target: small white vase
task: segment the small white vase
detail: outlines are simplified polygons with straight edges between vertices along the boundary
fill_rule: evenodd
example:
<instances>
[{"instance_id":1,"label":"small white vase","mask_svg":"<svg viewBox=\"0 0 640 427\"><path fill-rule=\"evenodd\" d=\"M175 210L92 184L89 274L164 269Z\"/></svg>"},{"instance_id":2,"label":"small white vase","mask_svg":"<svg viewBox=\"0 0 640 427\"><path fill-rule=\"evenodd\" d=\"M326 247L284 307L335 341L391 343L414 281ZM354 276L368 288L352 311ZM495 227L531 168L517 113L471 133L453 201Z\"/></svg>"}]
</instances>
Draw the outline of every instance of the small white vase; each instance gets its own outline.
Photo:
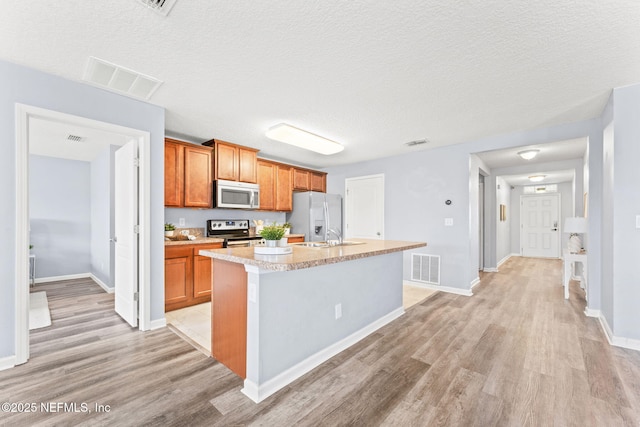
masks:
<instances>
[{"instance_id":1,"label":"small white vase","mask_svg":"<svg viewBox=\"0 0 640 427\"><path fill-rule=\"evenodd\" d=\"M288 243L288 238L284 237L278 241L278 246L282 247L286 247Z\"/></svg>"},{"instance_id":2,"label":"small white vase","mask_svg":"<svg viewBox=\"0 0 640 427\"><path fill-rule=\"evenodd\" d=\"M277 247L279 240L265 240L265 246L270 247Z\"/></svg>"},{"instance_id":3,"label":"small white vase","mask_svg":"<svg viewBox=\"0 0 640 427\"><path fill-rule=\"evenodd\" d=\"M176 230L173 230L169 231L165 231L165 236L168 237L172 237L174 235L175 231Z\"/></svg>"}]
</instances>

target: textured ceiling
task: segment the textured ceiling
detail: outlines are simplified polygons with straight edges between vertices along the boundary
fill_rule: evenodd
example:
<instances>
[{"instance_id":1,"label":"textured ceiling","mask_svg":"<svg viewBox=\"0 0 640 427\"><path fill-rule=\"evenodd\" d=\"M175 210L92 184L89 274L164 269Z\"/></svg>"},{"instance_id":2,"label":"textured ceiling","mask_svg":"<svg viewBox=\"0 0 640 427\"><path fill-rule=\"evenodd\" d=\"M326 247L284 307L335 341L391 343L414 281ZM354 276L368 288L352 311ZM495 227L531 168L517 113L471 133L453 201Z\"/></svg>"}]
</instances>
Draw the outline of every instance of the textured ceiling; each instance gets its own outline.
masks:
<instances>
[{"instance_id":1,"label":"textured ceiling","mask_svg":"<svg viewBox=\"0 0 640 427\"><path fill-rule=\"evenodd\" d=\"M88 56L95 56L165 81L149 102L165 107L167 134L190 136L196 142L218 138L261 149L262 155L317 166L347 163L473 140L485 136L592 118L600 114L612 88L640 82L640 1L567 0L458 2L440 1L257 1L178 0L168 17L162 17L134 0L45 2L26 0L5 2L0 19L0 58L80 81ZM266 139L265 129L283 121L345 144L344 152L324 157ZM408 149L403 143L427 137L429 145Z\"/></svg>"}]
</instances>

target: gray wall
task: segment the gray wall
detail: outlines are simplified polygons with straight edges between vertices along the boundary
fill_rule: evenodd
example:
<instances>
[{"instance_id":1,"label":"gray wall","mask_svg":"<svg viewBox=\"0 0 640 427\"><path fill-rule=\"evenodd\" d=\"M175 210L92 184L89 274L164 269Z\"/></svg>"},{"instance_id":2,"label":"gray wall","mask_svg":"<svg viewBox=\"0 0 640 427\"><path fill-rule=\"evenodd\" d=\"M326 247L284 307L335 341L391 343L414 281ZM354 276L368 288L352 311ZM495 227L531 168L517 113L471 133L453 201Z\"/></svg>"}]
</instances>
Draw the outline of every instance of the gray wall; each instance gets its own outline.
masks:
<instances>
[{"instance_id":1,"label":"gray wall","mask_svg":"<svg viewBox=\"0 0 640 427\"><path fill-rule=\"evenodd\" d=\"M636 215L640 214L640 169L637 164L640 157L640 115L638 111L640 103L640 84L613 90L613 144L608 134L605 138L605 165L604 169L605 181L604 191L606 200L613 203L605 208L607 216L603 223L607 229L603 233L603 243L612 250L613 257L607 254L607 264L613 261L612 270L609 265L603 276L603 283L613 283L613 319L608 318L609 324L616 336L640 340L640 312L637 307L640 300L640 275L637 264L640 251L640 231L636 227Z\"/></svg>"},{"instance_id":2,"label":"gray wall","mask_svg":"<svg viewBox=\"0 0 640 427\"><path fill-rule=\"evenodd\" d=\"M115 267L114 256L115 247L109 240L114 234L114 209L115 203L114 180L115 152L120 146L109 146L104 149L91 163L91 272L108 287L113 288L114 284L113 280Z\"/></svg>"},{"instance_id":3,"label":"gray wall","mask_svg":"<svg viewBox=\"0 0 640 427\"><path fill-rule=\"evenodd\" d=\"M30 242L34 247L31 252L36 255L36 278L42 278L86 273L90 271L91 235L91 205L90 166L89 162L34 155L29 155L29 196Z\"/></svg>"},{"instance_id":4,"label":"gray wall","mask_svg":"<svg viewBox=\"0 0 640 427\"><path fill-rule=\"evenodd\" d=\"M552 142L582 137L586 137L597 142L601 133L600 118L592 120L489 137L467 143L412 152L403 155L353 164L326 168L328 192L344 194L345 178L385 173L385 235L387 239L427 241L428 247L415 251L442 255L441 285L468 290L477 275L479 255L477 209L478 176L482 167L470 159L471 154L491 150ZM495 233L487 229L484 239L493 240L493 249L485 254L485 267L497 267ZM495 193L493 199L486 198L485 203L491 207L485 221L495 221ZM494 170L485 182L485 187L495 188L495 176L500 174ZM454 218L454 227L444 227L444 217ZM444 202L449 198L454 202L448 207Z\"/></svg>"},{"instance_id":5,"label":"gray wall","mask_svg":"<svg viewBox=\"0 0 640 427\"><path fill-rule=\"evenodd\" d=\"M0 60L0 143L3 153L0 157L0 194L4 203L0 204L0 233L6 240L0 247L0 292L3 296L0 300L0 358L15 355L15 291L16 281L15 232L16 218L15 205L16 195L15 104L20 103L151 132L151 203L151 229L158 232L152 234L150 259L151 265L151 320L162 319L164 315L164 258L163 231L164 213L163 209L164 119L164 108L108 92L97 88L6 62Z\"/></svg>"},{"instance_id":6,"label":"gray wall","mask_svg":"<svg viewBox=\"0 0 640 427\"><path fill-rule=\"evenodd\" d=\"M281 223L285 222L285 213L281 212L270 212L235 209L202 209L180 208L165 208L165 221L173 224L181 228L205 228L207 219L235 219L262 220L268 223L276 222ZM179 226L179 218L185 218L185 226Z\"/></svg>"},{"instance_id":7,"label":"gray wall","mask_svg":"<svg viewBox=\"0 0 640 427\"><path fill-rule=\"evenodd\" d=\"M518 223L514 221L516 217L516 212L511 210L511 187L502 177L496 177L496 181L497 185L496 190L496 209L498 213L496 224L496 259L500 262L511 254L511 231L517 232L519 228L511 226ZM506 208L506 221L500 221L499 208L502 203Z\"/></svg>"}]
</instances>

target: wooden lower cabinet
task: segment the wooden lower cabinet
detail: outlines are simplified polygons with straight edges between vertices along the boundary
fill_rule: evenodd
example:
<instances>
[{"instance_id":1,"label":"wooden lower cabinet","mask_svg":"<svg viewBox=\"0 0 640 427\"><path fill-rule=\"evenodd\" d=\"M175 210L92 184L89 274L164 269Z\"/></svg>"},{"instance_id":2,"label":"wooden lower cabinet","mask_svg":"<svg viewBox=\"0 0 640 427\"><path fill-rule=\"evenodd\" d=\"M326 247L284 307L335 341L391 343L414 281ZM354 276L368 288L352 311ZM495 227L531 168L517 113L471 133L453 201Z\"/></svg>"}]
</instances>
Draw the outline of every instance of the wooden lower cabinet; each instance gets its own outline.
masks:
<instances>
[{"instance_id":1,"label":"wooden lower cabinet","mask_svg":"<svg viewBox=\"0 0 640 427\"><path fill-rule=\"evenodd\" d=\"M211 301L211 285L212 281L211 258L203 257L197 253L201 250L222 248L222 243L206 244L165 246L165 312L206 302Z\"/></svg>"},{"instance_id":2,"label":"wooden lower cabinet","mask_svg":"<svg viewBox=\"0 0 640 427\"><path fill-rule=\"evenodd\" d=\"M235 263L214 259L213 264L212 328L212 356L242 378L246 378L247 324L247 274L243 264Z\"/></svg>"},{"instance_id":3,"label":"wooden lower cabinet","mask_svg":"<svg viewBox=\"0 0 640 427\"><path fill-rule=\"evenodd\" d=\"M288 243L297 243L304 242L304 237L302 236L297 236L293 237L288 237L287 240ZM285 237L287 237L286 235Z\"/></svg>"}]
</instances>

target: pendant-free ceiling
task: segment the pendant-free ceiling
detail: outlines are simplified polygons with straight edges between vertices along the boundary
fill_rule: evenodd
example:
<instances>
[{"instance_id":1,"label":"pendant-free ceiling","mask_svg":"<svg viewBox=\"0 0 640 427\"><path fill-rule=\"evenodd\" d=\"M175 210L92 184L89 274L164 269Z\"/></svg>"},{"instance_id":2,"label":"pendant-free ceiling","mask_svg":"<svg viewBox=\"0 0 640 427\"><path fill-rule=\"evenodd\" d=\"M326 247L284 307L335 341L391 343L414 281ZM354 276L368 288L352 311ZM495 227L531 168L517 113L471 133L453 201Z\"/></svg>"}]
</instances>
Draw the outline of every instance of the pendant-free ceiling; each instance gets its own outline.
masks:
<instances>
[{"instance_id":1,"label":"pendant-free ceiling","mask_svg":"<svg viewBox=\"0 0 640 427\"><path fill-rule=\"evenodd\" d=\"M284 123L280 123L268 129L265 134L268 138L322 154L329 155L341 152L344 148L341 144Z\"/></svg>"}]
</instances>

